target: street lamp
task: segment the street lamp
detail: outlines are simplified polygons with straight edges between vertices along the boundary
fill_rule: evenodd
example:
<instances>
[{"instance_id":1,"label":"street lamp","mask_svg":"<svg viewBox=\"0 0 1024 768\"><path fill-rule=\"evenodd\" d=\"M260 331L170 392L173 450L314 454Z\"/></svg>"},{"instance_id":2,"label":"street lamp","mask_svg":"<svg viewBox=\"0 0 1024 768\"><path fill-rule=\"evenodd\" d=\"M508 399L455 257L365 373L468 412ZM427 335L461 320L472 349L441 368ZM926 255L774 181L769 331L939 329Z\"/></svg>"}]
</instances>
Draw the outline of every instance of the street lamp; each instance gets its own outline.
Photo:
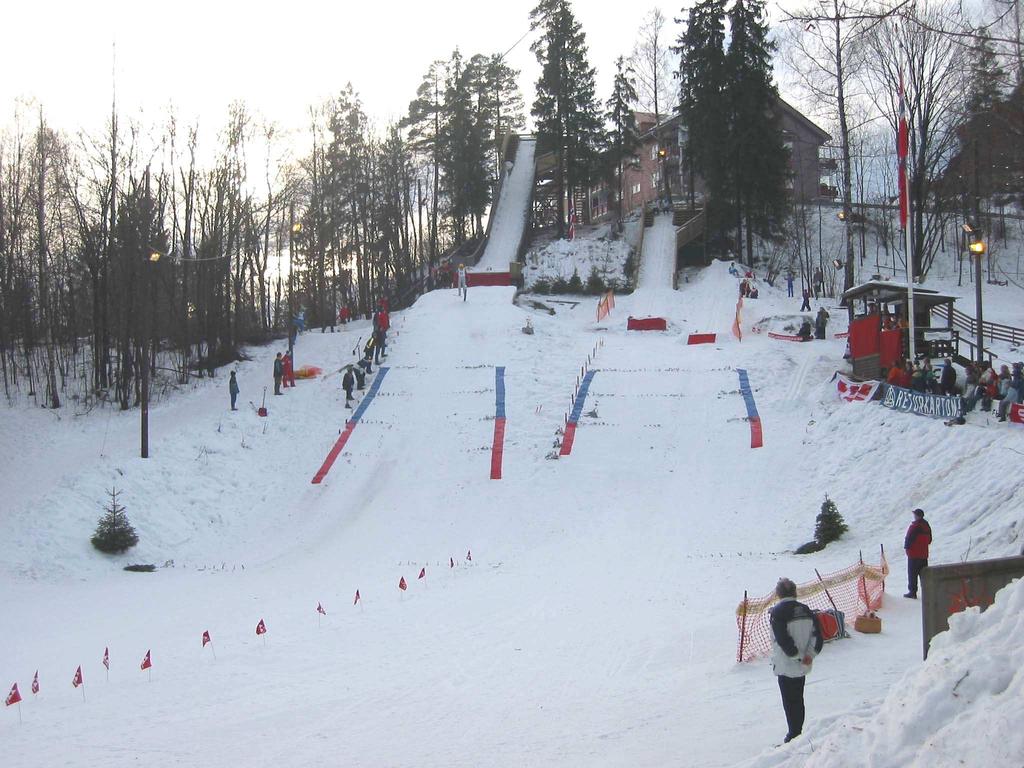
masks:
<instances>
[{"instance_id":1,"label":"street lamp","mask_svg":"<svg viewBox=\"0 0 1024 768\"><path fill-rule=\"evenodd\" d=\"M140 456L144 459L149 458L148 441L148 420L150 364L149 357L149 339L151 330L149 323L145 321L142 350L141 389L141 422L140 426L141 436ZM147 287L152 286L152 279L150 273L151 265L156 265L164 254L150 245L145 260L146 283Z\"/></svg>"},{"instance_id":2,"label":"street lamp","mask_svg":"<svg viewBox=\"0 0 1024 768\"><path fill-rule=\"evenodd\" d=\"M291 204L290 210L289 253L288 301L288 350L289 356L294 362L293 347L295 334L294 325L293 284L293 262L294 244L295 238L302 232L302 222L295 222L295 217L294 204Z\"/></svg>"},{"instance_id":3,"label":"street lamp","mask_svg":"<svg viewBox=\"0 0 1024 768\"><path fill-rule=\"evenodd\" d=\"M976 335L977 351L976 358L979 366L984 365L983 332L983 309L981 276L982 278L982 258L986 252L987 248L980 229L977 229L965 222L962 226L963 232L969 240L967 248L971 255L975 257L975 287L976 309Z\"/></svg>"}]
</instances>

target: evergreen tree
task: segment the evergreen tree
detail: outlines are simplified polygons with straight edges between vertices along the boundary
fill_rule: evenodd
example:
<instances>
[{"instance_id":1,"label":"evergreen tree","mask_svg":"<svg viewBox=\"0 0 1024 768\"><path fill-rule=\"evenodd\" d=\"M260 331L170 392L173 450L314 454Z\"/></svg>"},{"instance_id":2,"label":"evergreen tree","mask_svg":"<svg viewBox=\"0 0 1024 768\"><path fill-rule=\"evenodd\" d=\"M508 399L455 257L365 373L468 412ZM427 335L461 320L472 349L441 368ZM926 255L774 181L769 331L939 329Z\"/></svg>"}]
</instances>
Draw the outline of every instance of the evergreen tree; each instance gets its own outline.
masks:
<instances>
[{"instance_id":1,"label":"evergreen tree","mask_svg":"<svg viewBox=\"0 0 1024 768\"><path fill-rule=\"evenodd\" d=\"M573 14L568 0L541 0L531 12L531 30L541 30L541 36L531 46L542 69L532 113L536 119L538 138L542 150L553 151L558 159L555 180L558 216L558 237L564 236L566 219L565 198L591 181L596 163L597 149L601 126L596 100L595 71L588 64L585 34Z\"/></svg>"},{"instance_id":2,"label":"evergreen tree","mask_svg":"<svg viewBox=\"0 0 1024 768\"><path fill-rule=\"evenodd\" d=\"M439 255L438 234L438 203L440 195L440 168L442 149L441 144L442 138L441 127L443 104L445 62L438 60L432 62L418 88L416 97L409 105L408 115L400 123L401 127L408 129L410 143L414 151L429 158L431 169L430 221L429 225L428 248L429 264L434 265Z\"/></svg>"},{"instance_id":3,"label":"evergreen tree","mask_svg":"<svg viewBox=\"0 0 1024 768\"><path fill-rule=\"evenodd\" d=\"M611 188L615 190L619 221L623 218L623 191L624 168L626 161L636 157L640 142L637 130L634 106L637 99L632 69L621 56L616 61L616 70L611 97L606 103L607 110L605 114L606 122L610 127L605 136L605 165L606 177Z\"/></svg>"},{"instance_id":4,"label":"evergreen tree","mask_svg":"<svg viewBox=\"0 0 1024 768\"><path fill-rule=\"evenodd\" d=\"M848 529L835 503L826 495L821 507L820 512L816 519L815 541L823 547L828 544L839 539Z\"/></svg>"},{"instance_id":5,"label":"evergreen tree","mask_svg":"<svg viewBox=\"0 0 1024 768\"><path fill-rule=\"evenodd\" d=\"M788 210L787 178L789 173L788 156L776 111L778 92L772 81L773 72L771 58L776 46L768 37L764 0L735 0L729 13L731 37L726 60L729 86L727 90L731 129L730 134L734 208L736 217L737 254L743 251L742 231L745 224L747 261L753 263L753 236L770 237L778 234Z\"/></svg>"},{"instance_id":6,"label":"evergreen tree","mask_svg":"<svg viewBox=\"0 0 1024 768\"><path fill-rule=\"evenodd\" d=\"M109 492L111 499L105 513L100 519L91 541L94 547L100 551L109 554L119 554L134 546L138 543L138 537L127 518L125 508L118 503L117 499L119 492L114 488Z\"/></svg>"},{"instance_id":7,"label":"evergreen tree","mask_svg":"<svg viewBox=\"0 0 1024 768\"><path fill-rule=\"evenodd\" d=\"M676 52L680 54L680 113L686 129L686 151L691 172L689 182L691 203L695 202L694 174L703 178L707 227L709 239L721 239L730 217L728 204L730 187L727 162L729 139L729 113L726 99L727 73L725 58L725 0L700 0L690 10L685 29L677 41Z\"/></svg>"}]
</instances>

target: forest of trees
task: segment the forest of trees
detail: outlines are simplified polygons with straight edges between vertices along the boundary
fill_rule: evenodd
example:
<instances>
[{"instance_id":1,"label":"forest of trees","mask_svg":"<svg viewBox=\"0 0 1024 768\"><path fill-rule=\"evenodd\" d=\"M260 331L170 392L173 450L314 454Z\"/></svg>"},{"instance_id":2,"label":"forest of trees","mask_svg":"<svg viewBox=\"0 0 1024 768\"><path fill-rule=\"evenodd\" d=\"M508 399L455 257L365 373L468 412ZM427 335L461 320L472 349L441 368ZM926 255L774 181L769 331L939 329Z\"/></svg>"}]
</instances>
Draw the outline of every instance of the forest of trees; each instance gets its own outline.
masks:
<instances>
[{"instance_id":1,"label":"forest of trees","mask_svg":"<svg viewBox=\"0 0 1024 768\"><path fill-rule=\"evenodd\" d=\"M382 128L372 125L352 84L309 110L303 146L236 102L222 126L144 125L124 117L114 99L102 130L69 134L51 129L44 110L18 102L0 137L0 371L8 400L22 392L48 408L109 403L126 410L139 402L143 365L166 387L182 384L240 356L242 346L283 336L292 313L304 310L308 327L330 327L342 304L365 314L383 294L397 307L410 300L443 254L478 241L501 168L501 138L527 127L518 73L499 55L455 52L428 65L403 119ZM769 30L763 0L701 0L681 10L673 30L657 10L647 14L633 41L625 34L608 95L600 97L584 31L569 0L538 0L528 17L540 73L530 110L540 149L556 158L557 237L564 233L570 201L586 201L590 187L603 179L619 201L624 170L635 158L639 141L634 113L643 108L663 119L679 113L686 127L686 160L703 178L711 248L768 259L775 268L825 269L831 282L850 284L855 259L867 260L864 231L874 226L895 267L902 254L891 216L869 216L868 203L890 207L895 193L896 83L904 78L911 128L910 167L914 269L923 278L948 241L951 224L968 219L991 232L996 212L1021 199L1024 110L1021 5L1013 0L986 0L971 15L954 0L922 4L833 0L794 11ZM775 111L778 78L788 81L835 140L827 150L836 160L838 199L846 226L845 250L833 261L814 240L813 206L790 199L787 154Z\"/></svg>"}]
</instances>

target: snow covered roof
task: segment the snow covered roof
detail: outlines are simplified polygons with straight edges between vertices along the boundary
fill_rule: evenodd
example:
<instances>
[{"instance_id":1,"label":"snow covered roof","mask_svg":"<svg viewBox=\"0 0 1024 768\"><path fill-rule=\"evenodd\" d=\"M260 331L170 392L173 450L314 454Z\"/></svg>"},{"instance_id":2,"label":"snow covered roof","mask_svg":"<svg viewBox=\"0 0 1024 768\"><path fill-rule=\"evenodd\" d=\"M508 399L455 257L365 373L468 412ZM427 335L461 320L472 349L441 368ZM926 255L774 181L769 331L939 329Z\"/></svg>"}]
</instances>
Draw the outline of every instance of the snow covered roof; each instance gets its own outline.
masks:
<instances>
[{"instance_id":1,"label":"snow covered roof","mask_svg":"<svg viewBox=\"0 0 1024 768\"><path fill-rule=\"evenodd\" d=\"M854 300L862 298L881 302L898 301L903 301L906 297L908 291L907 284L903 282L872 280L866 283L853 287L842 294L842 305L847 305ZM914 292L915 301L919 301L925 305L932 306L949 302L954 302L958 297L919 287L915 287Z\"/></svg>"}]
</instances>

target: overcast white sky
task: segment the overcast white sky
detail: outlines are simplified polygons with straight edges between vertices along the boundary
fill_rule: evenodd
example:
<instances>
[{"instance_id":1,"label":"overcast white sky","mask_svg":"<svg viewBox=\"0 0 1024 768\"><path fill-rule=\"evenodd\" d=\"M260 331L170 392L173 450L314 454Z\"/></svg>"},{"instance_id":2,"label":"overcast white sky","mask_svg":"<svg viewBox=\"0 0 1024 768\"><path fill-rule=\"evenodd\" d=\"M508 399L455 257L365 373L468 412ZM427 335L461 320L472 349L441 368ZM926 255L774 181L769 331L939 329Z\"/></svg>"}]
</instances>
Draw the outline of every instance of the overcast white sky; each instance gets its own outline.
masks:
<instances>
[{"instance_id":1,"label":"overcast white sky","mask_svg":"<svg viewBox=\"0 0 1024 768\"><path fill-rule=\"evenodd\" d=\"M432 2L367 2L304 0L276 3L217 0L176 0L164 3L118 0L7 2L3 12L4 39L0 49L0 124L8 123L16 98L29 97L41 103L49 122L62 129L97 131L109 113L113 45L115 41L119 111L142 116L143 123L160 123L172 103L181 121L191 123L197 118L206 137L220 129L231 100L244 100L251 110L288 128L305 126L309 106L321 102L351 81L363 100L365 111L380 125L402 116L430 62L459 47L464 54L506 52L527 32L533 0L509 0L504 3L439 0ZM641 18L653 7L660 7L668 19L672 38L679 33L673 20L684 3L642 2L613 6L609 0L579 0L573 5L587 35L592 65L598 69L600 99L607 99L614 58L631 50ZM509 64L522 71L523 92L529 100L539 71L529 47L532 33L508 55Z\"/></svg>"}]
</instances>

